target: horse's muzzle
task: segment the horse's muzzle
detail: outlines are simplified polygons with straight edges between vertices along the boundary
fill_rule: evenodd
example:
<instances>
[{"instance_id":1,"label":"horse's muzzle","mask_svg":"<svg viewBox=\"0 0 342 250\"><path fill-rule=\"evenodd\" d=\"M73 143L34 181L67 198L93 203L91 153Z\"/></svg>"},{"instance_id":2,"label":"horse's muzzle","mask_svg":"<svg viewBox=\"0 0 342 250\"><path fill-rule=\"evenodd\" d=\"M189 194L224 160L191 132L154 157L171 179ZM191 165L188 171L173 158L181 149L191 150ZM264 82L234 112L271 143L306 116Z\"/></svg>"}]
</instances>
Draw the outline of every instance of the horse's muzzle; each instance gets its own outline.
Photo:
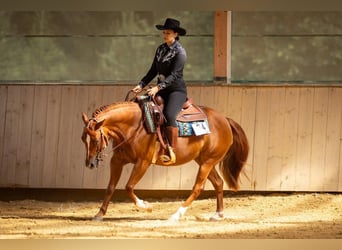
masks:
<instances>
[{"instance_id":1,"label":"horse's muzzle","mask_svg":"<svg viewBox=\"0 0 342 250\"><path fill-rule=\"evenodd\" d=\"M99 163L99 161L97 157L93 157L91 158L86 160L86 167L90 168L91 169L97 168Z\"/></svg>"}]
</instances>

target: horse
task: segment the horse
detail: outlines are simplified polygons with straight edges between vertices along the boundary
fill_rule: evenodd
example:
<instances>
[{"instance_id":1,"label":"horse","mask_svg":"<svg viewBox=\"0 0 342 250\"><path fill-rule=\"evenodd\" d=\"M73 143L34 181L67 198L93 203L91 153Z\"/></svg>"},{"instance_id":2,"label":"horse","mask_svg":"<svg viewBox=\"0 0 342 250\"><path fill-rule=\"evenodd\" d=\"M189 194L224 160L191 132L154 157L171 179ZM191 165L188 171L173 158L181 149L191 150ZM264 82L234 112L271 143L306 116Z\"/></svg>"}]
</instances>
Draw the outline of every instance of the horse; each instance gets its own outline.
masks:
<instances>
[{"instance_id":1,"label":"horse","mask_svg":"<svg viewBox=\"0 0 342 250\"><path fill-rule=\"evenodd\" d=\"M103 151L112 140L113 154L110 160L110 177L103 203L93 220L103 220L123 169L128 163L132 163L133 167L125 188L129 196L137 207L152 212L152 207L150 203L139 198L134 192L134 188L151 164L156 150L157 135L148 133L143 124L144 117L141 108L138 103L126 100L122 102L117 102L97 108L93 113L91 119L82 111L82 118L84 125L82 137L86 150L86 158L85 163L86 167L93 168L97 167L102 157ZM177 221L184 216L189 206L203 191L207 179L211 182L215 190L217 203L216 211L210 220L220 220L224 218L223 207L223 198L224 180L231 190L235 191L239 190L239 177L245 165L249 151L249 146L246 134L238 123L209 107L199 106L207 116L210 129L210 133L198 136L178 137L178 146L175 150L176 162L166 167L177 166L194 160L199 166L197 176L191 193L178 209L169 219L173 221ZM158 158L155 164L161 166L167 166ZM222 178L215 167L218 163Z\"/></svg>"}]
</instances>

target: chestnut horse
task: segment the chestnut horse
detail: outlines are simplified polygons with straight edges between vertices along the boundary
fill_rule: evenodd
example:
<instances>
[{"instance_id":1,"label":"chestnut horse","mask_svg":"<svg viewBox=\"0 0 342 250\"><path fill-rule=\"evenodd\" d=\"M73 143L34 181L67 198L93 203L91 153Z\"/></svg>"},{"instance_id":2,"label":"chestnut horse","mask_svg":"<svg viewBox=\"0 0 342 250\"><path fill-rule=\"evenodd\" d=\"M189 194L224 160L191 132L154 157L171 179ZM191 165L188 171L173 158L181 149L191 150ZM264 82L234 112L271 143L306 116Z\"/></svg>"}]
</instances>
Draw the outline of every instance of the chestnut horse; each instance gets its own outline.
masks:
<instances>
[{"instance_id":1,"label":"chestnut horse","mask_svg":"<svg viewBox=\"0 0 342 250\"><path fill-rule=\"evenodd\" d=\"M92 168L97 167L102 152L108 145L111 139L113 146L113 155L110 161L110 178L105 197L102 205L94 219L102 220L120 177L124 166L129 163L135 164L126 186L126 191L137 207L152 211L152 207L149 203L138 198L134 192L134 187L141 179L152 162L157 138L156 134L148 134L143 124L143 117L141 109L136 102L127 101L127 102L114 103L97 109L89 119L83 111L82 116L85 125L82 139L86 147L86 166ZM194 160L199 166L198 173L191 194L176 212L171 216L170 220L177 221L183 216L190 205L200 194L204 187L206 180L209 179L215 189L217 201L217 209L211 220L219 220L223 218L223 190L224 182L214 166L218 164L224 180L230 189L239 190L239 177L248 156L249 147L246 135L240 125L231 119L208 107L201 107L207 116L211 133L199 136L179 137L176 150L176 162L168 167L183 164ZM156 164L163 166L163 162L158 159Z\"/></svg>"}]
</instances>

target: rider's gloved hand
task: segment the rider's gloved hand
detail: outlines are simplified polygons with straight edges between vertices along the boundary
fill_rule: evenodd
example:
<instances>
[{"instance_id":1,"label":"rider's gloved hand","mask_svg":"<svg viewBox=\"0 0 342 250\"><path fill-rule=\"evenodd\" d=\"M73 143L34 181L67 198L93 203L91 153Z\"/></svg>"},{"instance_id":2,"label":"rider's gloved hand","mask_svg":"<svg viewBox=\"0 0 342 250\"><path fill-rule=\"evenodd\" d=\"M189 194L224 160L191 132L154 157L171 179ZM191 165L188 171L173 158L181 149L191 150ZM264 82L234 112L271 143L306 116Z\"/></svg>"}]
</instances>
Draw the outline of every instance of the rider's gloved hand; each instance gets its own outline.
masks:
<instances>
[{"instance_id":1,"label":"rider's gloved hand","mask_svg":"<svg viewBox=\"0 0 342 250\"><path fill-rule=\"evenodd\" d=\"M150 96L154 97L159 90L160 90L159 86L157 86L150 88L148 91L147 89L147 94Z\"/></svg>"},{"instance_id":2,"label":"rider's gloved hand","mask_svg":"<svg viewBox=\"0 0 342 250\"><path fill-rule=\"evenodd\" d=\"M132 90L134 93L138 93L142 91L142 88L139 84L132 89Z\"/></svg>"}]
</instances>

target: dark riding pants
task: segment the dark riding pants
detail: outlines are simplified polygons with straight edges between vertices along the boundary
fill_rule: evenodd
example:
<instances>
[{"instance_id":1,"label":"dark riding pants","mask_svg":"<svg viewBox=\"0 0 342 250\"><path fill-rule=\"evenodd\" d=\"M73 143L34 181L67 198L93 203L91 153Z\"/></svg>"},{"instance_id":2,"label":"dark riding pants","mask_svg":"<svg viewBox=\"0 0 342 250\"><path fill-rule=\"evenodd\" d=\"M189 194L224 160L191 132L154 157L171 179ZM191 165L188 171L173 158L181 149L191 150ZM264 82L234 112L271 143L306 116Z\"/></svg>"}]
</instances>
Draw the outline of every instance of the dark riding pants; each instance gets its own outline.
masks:
<instances>
[{"instance_id":1,"label":"dark riding pants","mask_svg":"<svg viewBox=\"0 0 342 250\"><path fill-rule=\"evenodd\" d=\"M185 92L179 91L173 91L169 93L163 93L163 91L160 92L162 93L158 93L164 100L164 115L166 119L167 120L166 125L167 126L177 127L176 120L177 115L178 115L182 108L186 100L187 95Z\"/></svg>"}]
</instances>

